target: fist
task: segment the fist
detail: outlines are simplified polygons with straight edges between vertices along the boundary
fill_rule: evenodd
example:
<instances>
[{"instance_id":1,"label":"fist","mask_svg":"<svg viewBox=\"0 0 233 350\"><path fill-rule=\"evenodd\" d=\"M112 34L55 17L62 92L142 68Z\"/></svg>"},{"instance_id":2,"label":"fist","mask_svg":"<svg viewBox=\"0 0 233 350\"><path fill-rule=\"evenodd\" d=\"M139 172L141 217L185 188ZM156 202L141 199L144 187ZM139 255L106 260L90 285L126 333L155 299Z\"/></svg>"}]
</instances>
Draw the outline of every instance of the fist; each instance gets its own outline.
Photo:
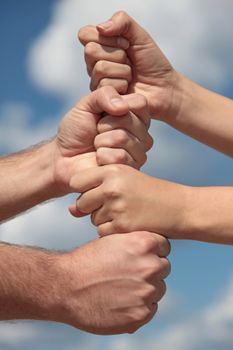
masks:
<instances>
[{"instance_id":1,"label":"fist","mask_svg":"<svg viewBox=\"0 0 233 350\"><path fill-rule=\"evenodd\" d=\"M133 232L125 235L112 235L93 241L74 251L61 256L58 263L59 273L58 283L59 287L57 292L61 294L61 307L63 311L58 320L88 332L96 334L106 334L132 333L152 319L157 311L157 304L165 293L166 287L163 280L167 277L170 271L170 265L166 257L169 253L170 247L166 239L158 235L147 232Z\"/></svg>"}]
</instances>

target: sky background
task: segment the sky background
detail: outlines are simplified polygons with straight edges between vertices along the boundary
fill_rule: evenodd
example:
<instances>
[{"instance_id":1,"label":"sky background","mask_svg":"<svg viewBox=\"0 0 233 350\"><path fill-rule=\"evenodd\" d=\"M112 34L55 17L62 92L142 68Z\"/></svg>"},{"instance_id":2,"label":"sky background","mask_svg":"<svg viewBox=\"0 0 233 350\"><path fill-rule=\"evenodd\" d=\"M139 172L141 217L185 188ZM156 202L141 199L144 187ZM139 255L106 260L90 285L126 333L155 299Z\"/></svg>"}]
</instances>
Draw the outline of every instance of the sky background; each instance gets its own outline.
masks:
<instances>
[{"instance_id":1,"label":"sky background","mask_svg":"<svg viewBox=\"0 0 233 350\"><path fill-rule=\"evenodd\" d=\"M77 42L76 33L85 24L96 24L108 19L116 10L125 9L143 26L148 30L168 57L176 69L195 81L233 99L233 23L232 19L233 5L232 0L177 0L172 2L168 0L146 0L138 2L131 0L95 0L42 0L2 0L0 4L0 153L5 154L17 151L49 138L55 134L58 124L65 112L83 95L88 93L89 82L85 69L82 46ZM184 241L172 242L172 252L170 256L173 271L167 281L168 291L154 320L133 335L105 337L91 335L61 324L41 322L17 322L0 324L0 349L7 350L77 350L85 349L92 350L106 349L113 350L165 349L170 350L230 350L233 346L233 260L232 247ZM232 185L233 164L232 160L194 141L161 123L153 121L151 131L155 139L155 145L149 154L149 159L143 170L151 175L195 186L210 185ZM8 242L33 245L54 249L70 249L97 237L87 218L77 220L69 215L67 208L73 197L69 196L35 208L28 213L0 226L0 239Z\"/></svg>"}]
</instances>

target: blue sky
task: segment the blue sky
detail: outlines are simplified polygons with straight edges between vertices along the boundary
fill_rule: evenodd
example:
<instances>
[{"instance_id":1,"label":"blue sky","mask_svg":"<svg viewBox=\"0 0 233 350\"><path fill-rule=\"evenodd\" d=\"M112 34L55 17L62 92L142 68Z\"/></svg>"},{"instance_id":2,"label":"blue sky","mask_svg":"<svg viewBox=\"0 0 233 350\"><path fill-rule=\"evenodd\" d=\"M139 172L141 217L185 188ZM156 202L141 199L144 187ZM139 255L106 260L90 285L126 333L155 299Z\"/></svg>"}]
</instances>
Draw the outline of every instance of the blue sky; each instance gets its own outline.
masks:
<instances>
[{"instance_id":1,"label":"blue sky","mask_svg":"<svg viewBox=\"0 0 233 350\"><path fill-rule=\"evenodd\" d=\"M175 67L196 81L233 99L233 48L231 37L233 30L231 11L232 4L225 0L217 8L208 0L180 0L173 4L168 1L145 1L141 4L136 4L132 0L115 2L102 0L97 3L82 0L44 1L9 0L0 3L0 39L1 43L0 88L0 153L12 152L48 138L56 133L56 128L66 109L88 91L88 80L84 68L82 47L77 43L76 33L83 24L97 23L108 18L115 10L122 8L134 15L153 35L171 60ZM228 308L232 310L232 318L226 317L226 306L222 301L230 299L233 281L232 265L233 261L232 247L192 242L178 241L172 243L172 252L170 258L172 265L172 274L167 280L168 294L161 306L161 311L155 320L134 335L114 337L98 337L89 335L66 326L54 324L32 323L0 324L0 349L32 349L32 343L35 350L44 349L98 349L104 346L111 350L117 349L128 350L140 348L155 349L164 348L168 349L205 350L218 348L229 350L233 345L233 339L227 332L233 320L233 304L229 303ZM150 153L147 166L143 170L152 175L191 185L232 185L233 164L231 159L216 152L159 123L153 122L152 133L156 140L156 146ZM86 218L79 221L70 217L66 208L72 198L68 197L38 208L0 227L0 239L23 244L35 244L50 248L72 248L95 237L95 232ZM215 315L219 315L215 322L210 310L216 310ZM205 333L201 333L200 328L205 328ZM225 24L219 29L223 19Z\"/></svg>"}]
</instances>

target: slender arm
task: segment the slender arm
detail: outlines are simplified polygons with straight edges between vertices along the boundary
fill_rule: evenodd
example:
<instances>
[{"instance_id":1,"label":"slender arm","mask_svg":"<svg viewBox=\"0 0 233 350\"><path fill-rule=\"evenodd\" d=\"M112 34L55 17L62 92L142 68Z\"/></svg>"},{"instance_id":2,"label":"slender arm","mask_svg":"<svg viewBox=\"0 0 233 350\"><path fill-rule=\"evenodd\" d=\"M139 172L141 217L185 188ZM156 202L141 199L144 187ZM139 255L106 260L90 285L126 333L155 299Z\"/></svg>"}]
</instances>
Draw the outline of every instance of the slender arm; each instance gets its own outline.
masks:
<instances>
[{"instance_id":1,"label":"slender arm","mask_svg":"<svg viewBox=\"0 0 233 350\"><path fill-rule=\"evenodd\" d=\"M233 245L233 187L186 187L186 199L185 214L181 225L178 231L178 237L176 238L197 240L215 243L229 244Z\"/></svg>"},{"instance_id":2,"label":"slender arm","mask_svg":"<svg viewBox=\"0 0 233 350\"><path fill-rule=\"evenodd\" d=\"M168 117L164 121L178 130L207 145L233 158L233 101L227 98L206 89L198 85L177 73L177 84L173 96L174 101L173 105L176 106Z\"/></svg>"}]
</instances>

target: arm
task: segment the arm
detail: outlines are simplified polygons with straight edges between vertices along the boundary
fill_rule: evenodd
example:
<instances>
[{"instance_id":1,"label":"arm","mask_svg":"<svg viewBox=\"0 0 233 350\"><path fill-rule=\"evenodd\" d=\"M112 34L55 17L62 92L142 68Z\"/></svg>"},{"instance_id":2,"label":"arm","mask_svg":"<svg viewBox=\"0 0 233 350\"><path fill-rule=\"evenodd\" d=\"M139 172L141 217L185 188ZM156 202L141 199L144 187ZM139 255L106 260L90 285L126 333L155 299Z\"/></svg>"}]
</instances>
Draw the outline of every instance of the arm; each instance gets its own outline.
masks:
<instances>
[{"instance_id":1,"label":"arm","mask_svg":"<svg viewBox=\"0 0 233 350\"><path fill-rule=\"evenodd\" d=\"M168 115L162 120L178 130L207 145L233 158L233 101L227 98L210 91L198 85L177 73L178 78L177 79L176 91L177 99L180 100L180 106L176 113Z\"/></svg>"},{"instance_id":2,"label":"arm","mask_svg":"<svg viewBox=\"0 0 233 350\"><path fill-rule=\"evenodd\" d=\"M169 244L165 239L147 232L139 232L126 235L116 235L93 241L71 252L63 253L57 253L40 249L21 247L5 244L0 244L0 320L12 320L27 319L53 321L65 323L88 332L99 334L115 334L135 331L153 317L157 310L157 303L165 293L165 286L163 279L170 273L170 265L165 257L169 254ZM115 292L121 290L121 293Z\"/></svg>"},{"instance_id":3,"label":"arm","mask_svg":"<svg viewBox=\"0 0 233 350\"><path fill-rule=\"evenodd\" d=\"M117 12L107 23L94 27L89 26L81 29L78 36L85 47L85 53L88 71L91 76L91 84L94 89L107 84L116 86L119 91L124 87L127 92L134 91L145 95L148 101L151 117L161 120L188 135L228 155L233 157L233 102L228 99L207 90L190 81L177 72L175 70L148 33L124 12ZM130 64L123 55L116 61L114 57L114 46L117 51L126 52L130 61L131 75L126 67ZM125 50L120 44L119 37L127 39L129 47ZM106 46L111 47L111 51L106 49ZM120 86L118 81L122 82Z\"/></svg>"},{"instance_id":4,"label":"arm","mask_svg":"<svg viewBox=\"0 0 233 350\"><path fill-rule=\"evenodd\" d=\"M121 165L100 167L96 172L91 174L84 171L79 177L74 176L71 180L71 187L82 194L75 205L70 208L73 215L77 215L77 210L86 213L92 213L92 221L97 227L99 234L103 236L119 232L123 233L136 230L146 230L164 235L168 238L197 240L216 243L233 244L233 187L207 187L201 188L185 186L151 177L127 166ZM98 182L99 186L95 187Z\"/></svg>"},{"instance_id":5,"label":"arm","mask_svg":"<svg viewBox=\"0 0 233 350\"><path fill-rule=\"evenodd\" d=\"M54 152L54 142L52 141L45 144L37 146L28 150L9 156L0 158L0 186L1 190L0 201L0 221L7 219L20 213L38 204L59 195L55 185L53 177L53 165L52 161Z\"/></svg>"}]
</instances>

